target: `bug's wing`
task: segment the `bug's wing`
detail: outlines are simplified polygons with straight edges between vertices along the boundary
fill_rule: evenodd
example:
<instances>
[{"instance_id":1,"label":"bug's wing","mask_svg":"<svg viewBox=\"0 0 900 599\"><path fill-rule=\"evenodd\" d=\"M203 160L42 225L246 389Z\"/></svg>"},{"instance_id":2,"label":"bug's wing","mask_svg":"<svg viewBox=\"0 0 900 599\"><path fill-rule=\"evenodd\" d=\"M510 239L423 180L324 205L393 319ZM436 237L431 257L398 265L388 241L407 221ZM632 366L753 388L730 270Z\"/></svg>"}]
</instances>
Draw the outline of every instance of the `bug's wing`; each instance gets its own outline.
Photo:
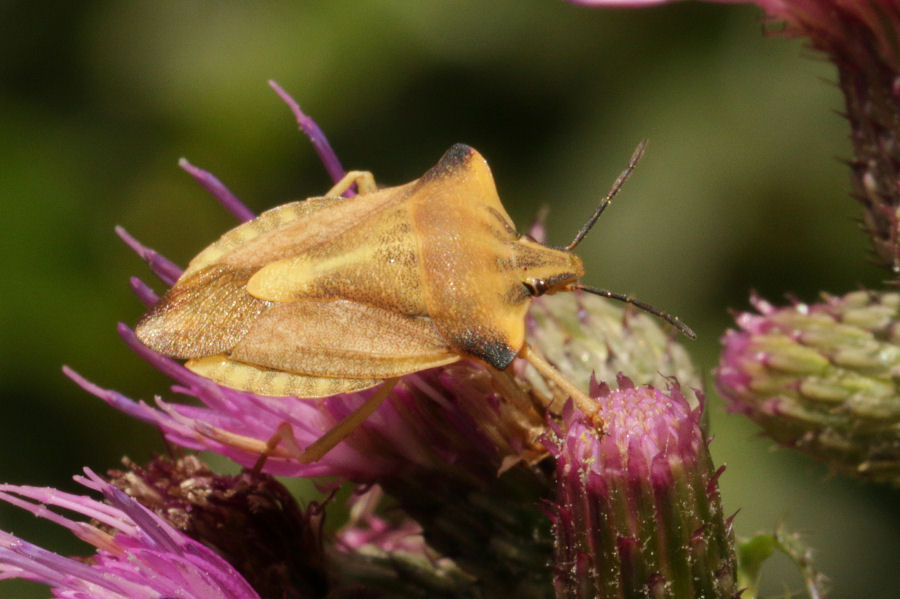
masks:
<instances>
[{"instance_id":1,"label":"bug's wing","mask_svg":"<svg viewBox=\"0 0 900 599\"><path fill-rule=\"evenodd\" d=\"M226 233L194 258L177 282L139 322L136 328L137 337L151 349L175 358L197 358L220 354L230 350L251 328L256 318L272 305L268 298L255 297L247 292L246 285L252 276L267 265L330 246L335 236L345 234L353 239L356 228L365 229L368 223L379 220L377 216L399 201L401 196L394 188L351 199L337 198L313 198L276 207Z\"/></svg>"},{"instance_id":2,"label":"bug's wing","mask_svg":"<svg viewBox=\"0 0 900 599\"><path fill-rule=\"evenodd\" d=\"M364 230L379 220L381 214L402 201L407 186L400 186L350 198L318 197L282 205L262 213L258 217L231 230L196 256L185 271L184 277L213 264L225 264L237 268L260 268L275 261L310 252L332 245L335 239L347 234L352 239L355 231Z\"/></svg>"},{"instance_id":3,"label":"bug's wing","mask_svg":"<svg viewBox=\"0 0 900 599\"><path fill-rule=\"evenodd\" d=\"M225 264L238 268L251 268L282 257L295 245L309 246L317 243L316 234L321 232L315 221L326 219L331 210L346 202L344 198L322 197L287 203L265 211L252 220L241 224L227 232L193 258L183 274L182 279L213 265Z\"/></svg>"},{"instance_id":4,"label":"bug's wing","mask_svg":"<svg viewBox=\"0 0 900 599\"><path fill-rule=\"evenodd\" d=\"M223 385L265 395L296 395L304 397L324 397L368 388L385 379L457 361L461 357L447 346L429 319L411 317L345 300L330 302L303 301L274 305L258 318L244 338L225 354L188 361L187 368Z\"/></svg>"},{"instance_id":5,"label":"bug's wing","mask_svg":"<svg viewBox=\"0 0 900 599\"><path fill-rule=\"evenodd\" d=\"M140 319L135 328L138 339L149 348L168 356L184 359L214 355L230 350L250 329L255 319L273 304L253 297L246 291L245 286L253 272L249 269L238 269L218 264L184 276Z\"/></svg>"},{"instance_id":6,"label":"bug's wing","mask_svg":"<svg viewBox=\"0 0 900 599\"><path fill-rule=\"evenodd\" d=\"M425 317L412 317L346 300L328 302L302 301L275 305L259 317L249 331L229 353L231 359L277 370L313 376L361 379L384 379L453 362L460 358L448 346L430 320Z\"/></svg>"}]
</instances>

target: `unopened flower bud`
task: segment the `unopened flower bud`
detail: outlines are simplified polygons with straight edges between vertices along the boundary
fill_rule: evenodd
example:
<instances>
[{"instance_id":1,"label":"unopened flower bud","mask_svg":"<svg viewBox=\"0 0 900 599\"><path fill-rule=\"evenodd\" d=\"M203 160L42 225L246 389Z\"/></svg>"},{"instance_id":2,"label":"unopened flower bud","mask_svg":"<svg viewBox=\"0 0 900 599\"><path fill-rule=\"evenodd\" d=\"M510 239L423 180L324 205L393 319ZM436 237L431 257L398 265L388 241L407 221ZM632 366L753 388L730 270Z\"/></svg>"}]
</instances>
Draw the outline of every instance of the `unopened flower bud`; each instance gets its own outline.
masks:
<instances>
[{"instance_id":1,"label":"unopened flower bud","mask_svg":"<svg viewBox=\"0 0 900 599\"><path fill-rule=\"evenodd\" d=\"M840 297L825 296L821 303L810 305L799 303L777 309L761 299L754 299L753 304L759 313L741 313L736 318L740 330L729 330L723 338L724 349L716 375L718 390L727 399L729 410L745 414L762 426L768 435L780 443L813 456L839 471L874 480L897 482L900 478L900 396L896 376L900 369L900 294L859 291Z\"/></svg>"},{"instance_id":2,"label":"unopened flower bud","mask_svg":"<svg viewBox=\"0 0 900 599\"><path fill-rule=\"evenodd\" d=\"M692 409L674 383L666 392L650 387L634 387L629 379L621 375L617 391L603 384L596 389L606 429L601 433L591 419L572 409L566 410L561 429L547 437L546 443L557 461L555 502L550 510L555 532L556 594L559 599L644 597L665 598L699 597L718 598L738 596L731 522L723 517L717 484L718 473L713 467L700 426L701 408Z\"/></svg>"}]
</instances>

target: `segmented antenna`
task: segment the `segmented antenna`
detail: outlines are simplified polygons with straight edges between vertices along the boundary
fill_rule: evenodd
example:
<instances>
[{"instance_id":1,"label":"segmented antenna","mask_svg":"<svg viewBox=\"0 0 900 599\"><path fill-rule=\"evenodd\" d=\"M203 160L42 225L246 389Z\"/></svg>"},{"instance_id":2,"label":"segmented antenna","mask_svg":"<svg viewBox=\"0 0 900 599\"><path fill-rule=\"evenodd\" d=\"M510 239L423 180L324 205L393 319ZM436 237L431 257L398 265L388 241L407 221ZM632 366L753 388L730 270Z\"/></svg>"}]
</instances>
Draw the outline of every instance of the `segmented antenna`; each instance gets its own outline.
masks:
<instances>
[{"instance_id":1,"label":"segmented antenna","mask_svg":"<svg viewBox=\"0 0 900 599\"><path fill-rule=\"evenodd\" d=\"M696 335L693 330L676 316L662 311L647 303L630 296L606 290L598 289L578 284L572 288L577 289L596 295L624 302L632 305L644 311L654 315L664 320L673 326L684 335L691 339L696 339Z\"/></svg>"},{"instance_id":2,"label":"segmented antenna","mask_svg":"<svg viewBox=\"0 0 900 599\"><path fill-rule=\"evenodd\" d=\"M563 248L568 251L574 249L591 229L606 207L607 207L636 167L644 153L647 143L646 139L640 142L633 153L626 168L620 174L606 195L593 214L577 233L572 242Z\"/></svg>"}]
</instances>

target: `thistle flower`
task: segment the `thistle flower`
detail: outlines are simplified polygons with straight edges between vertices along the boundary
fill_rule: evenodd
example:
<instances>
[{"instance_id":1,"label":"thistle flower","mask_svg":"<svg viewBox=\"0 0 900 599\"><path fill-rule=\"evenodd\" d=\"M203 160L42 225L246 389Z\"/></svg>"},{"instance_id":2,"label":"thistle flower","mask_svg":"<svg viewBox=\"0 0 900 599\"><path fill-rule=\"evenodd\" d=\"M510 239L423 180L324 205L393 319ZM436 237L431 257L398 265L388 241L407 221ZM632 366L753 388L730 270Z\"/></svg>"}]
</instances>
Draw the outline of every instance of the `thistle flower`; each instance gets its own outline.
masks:
<instances>
[{"instance_id":1,"label":"thistle flower","mask_svg":"<svg viewBox=\"0 0 900 599\"><path fill-rule=\"evenodd\" d=\"M100 388L66 367L63 371L79 385L117 409L158 426L169 441L188 448L216 451L249 468L255 465L263 454L269 453L262 469L271 474L293 476L338 476L359 482L370 482L412 467L433 468L467 459L494 473L507 459L533 461L545 454L536 439L542 429L540 416L527 394L508 379L502 399L494 388L494 376L484 367L469 362L409 375L395 388L389 400L353 434L315 464L298 462L296 446L308 446L365 400L367 392L336 396L323 400L265 397L224 388L145 348L123 324L119 331L128 346L178 383L173 390L197 398L203 405L170 404L157 397L155 408L143 402L136 402L116 392ZM290 428L287 446L268 451L267 443L279 429Z\"/></svg>"},{"instance_id":2,"label":"thistle flower","mask_svg":"<svg viewBox=\"0 0 900 599\"><path fill-rule=\"evenodd\" d=\"M717 386L732 411L745 414L762 426L768 435L780 443L811 455L839 471L878 481L900 481L900 403L896 375L900 365L900 339L896 325L900 309L900 294L858 291L842 297L824 296L821 303L810 305L798 303L779 309L758 298L751 300L758 313L742 313L735 318L740 330L729 330L723 338L724 350L716 375Z\"/></svg>"},{"instance_id":3,"label":"thistle flower","mask_svg":"<svg viewBox=\"0 0 900 599\"><path fill-rule=\"evenodd\" d=\"M361 482L378 481L404 511L420 523L432 548L467 571L466 585L474 575L484 585L498 589L517 579L526 587L549 588L543 578L549 549L549 527L537 506L549 488L540 471L527 466L547 454L539 442L544 423L527 394L510 380L496 378L484 367L463 363L406 376L387 402L351 436L315 464L300 464L290 453L273 453L263 466L267 471L298 476L330 475ZM327 402L286 398L265 398L221 388L194 375L182 367L145 349L130 337L128 343L150 360L186 383L177 388L207 403L203 406L172 405L157 399L157 409L96 386L67 370L76 382L116 408L158 425L169 440L184 446L216 450L249 467L256 462L268 436L284 421L293 426L297 444L312 442L328 428L331 415L352 411L359 394L330 398ZM384 570L384 585L392 584L399 574L392 568ZM494 389L495 382L505 386L503 398Z\"/></svg>"},{"instance_id":4,"label":"thistle flower","mask_svg":"<svg viewBox=\"0 0 900 599\"><path fill-rule=\"evenodd\" d=\"M701 407L691 408L676 385L671 384L666 392L650 387L635 387L628 378L620 375L616 391L601 383L593 389L606 425L603 435L585 415L567 408L560 426L544 440L556 460L556 495L549 508L555 536L555 584L557 598L688 597L738 597L737 578L731 522L723 516L716 480L722 472L714 470L700 425Z\"/></svg>"},{"instance_id":5,"label":"thistle flower","mask_svg":"<svg viewBox=\"0 0 900 599\"><path fill-rule=\"evenodd\" d=\"M0 578L19 578L47 584L52 587L55 596L63 597L105 599L157 599L161 597L175 597L189 599L259 599L258 595L234 569L213 551L188 537L86 468L85 475L74 479L85 487L103 494L107 503L49 488L8 485L0 485L0 499L64 527L98 550L88 561L63 557L22 540L9 533L0 531ZM91 523L73 520L47 509L48 505L73 511L92 519Z\"/></svg>"},{"instance_id":6,"label":"thistle flower","mask_svg":"<svg viewBox=\"0 0 900 599\"><path fill-rule=\"evenodd\" d=\"M235 476L217 475L194 455L175 460L159 456L144 467L124 458L125 470L110 471L111 483L135 499L191 538L209 547L235 567L262 597L280 597L284 599L299 599L325 596L334 585L329 575L324 552L322 527L324 520L323 506L313 502L303 511L288 490L271 476L245 471Z\"/></svg>"}]
</instances>

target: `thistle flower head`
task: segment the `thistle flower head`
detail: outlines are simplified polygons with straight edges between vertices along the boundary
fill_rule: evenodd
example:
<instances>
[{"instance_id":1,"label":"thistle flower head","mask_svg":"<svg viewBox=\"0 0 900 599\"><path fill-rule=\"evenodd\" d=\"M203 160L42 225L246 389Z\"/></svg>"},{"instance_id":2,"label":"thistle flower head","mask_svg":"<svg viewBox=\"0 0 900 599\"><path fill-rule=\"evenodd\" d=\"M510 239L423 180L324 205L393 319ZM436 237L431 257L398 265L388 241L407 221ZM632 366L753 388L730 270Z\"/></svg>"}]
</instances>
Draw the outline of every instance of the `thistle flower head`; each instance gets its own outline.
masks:
<instances>
[{"instance_id":1,"label":"thistle flower head","mask_svg":"<svg viewBox=\"0 0 900 599\"><path fill-rule=\"evenodd\" d=\"M737 597L736 575L731 526L722 513L716 481L719 474L713 468L700 425L701 407L692 408L674 383L666 392L652 387L635 387L628 378L620 375L616 391L603 384L594 388L606 426L602 434L590 420L570 408L564 415L562 426L544 440L556 460L556 497L550 508L555 537L557 597Z\"/></svg>"},{"instance_id":2,"label":"thistle flower head","mask_svg":"<svg viewBox=\"0 0 900 599\"><path fill-rule=\"evenodd\" d=\"M194 455L175 460L159 456L143 467L127 459L123 460L126 469L110 472L112 483L191 538L213 549L237 569L261 596L294 599L321 597L333 586L327 572L321 528L324 521L323 507L314 502L302 511L286 487L271 476L245 471L235 476L217 475Z\"/></svg>"},{"instance_id":3,"label":"thistle flower head","mask_svg":"<svg viewBox=\"0 0 900 599\"><path fill-rule=\"evenodd\" d=\"M900 368L900 334L896 323L900 312L900 294L859 291L840 297L825 296L821 303L810 305L798 303L779 309L756 297L752 302L759 313L741 313L736 318L739 330L728 330L723 339L724 348L716 376L717 387L727 401L730 410L745 414L762 426L768 435L780 443L810 454L836 470L871 479L897 482L900 478L900 392L895 376Z\"/></svg>"},{"instance_id":4,"label":"thistle flower head","mask_svg":"<svg viewBox=\"0 0 900 599\"><path fill-rule=\"evenodd\" d=\"M78 537L96 548L96 553L86 560L63 557L22 540L9 533L0 531L0 578L21 578L50 585L56 597L107 599L158 599L162 597L175 597L189 599L258 599L259 595L233 568L213 551L188 537L89 470L85 470L85 476L75 478L79 483L104 495L106 503L87 497L62 492L54 489L0 484L0 499L67 528ZM47 506L70 510L89 518L91 522L73 520L49 510Z\"/></svg>"},{"instance_id":5,"label":"thistle flower head","mask_svg":"<svg viewBox=\"0 0 900 599\"><path fill-rule=\"evenodd\" d=\"M64 371L84 388L119 410L158 426L170 441L187 448L213 450L249 468L255 465L263 454L268 455L263 469L270 474L292 476L337 476L365 483L415 467L433 467L462 460L494 473L507 459L532 461L545 453L536 440L540 430L540 417L526 393L507 380L507 393L501 398L487 369L469 362L409 375L395 388L390 397L360 428L319 461L308 465L298 461L299 448L310 445L367 399L371 391L336 396L322 400L265 397L221 387L187 370L180 364L147 350L123 324L119 330L128 345L146 360L178 381L173 389L201 400L200 406L166 402L157 397L155 408L93 384L68 368ZM291 430L287 442L271 451L267 444L276 432L287 427Z\"/></svg>"}]
</instances>

